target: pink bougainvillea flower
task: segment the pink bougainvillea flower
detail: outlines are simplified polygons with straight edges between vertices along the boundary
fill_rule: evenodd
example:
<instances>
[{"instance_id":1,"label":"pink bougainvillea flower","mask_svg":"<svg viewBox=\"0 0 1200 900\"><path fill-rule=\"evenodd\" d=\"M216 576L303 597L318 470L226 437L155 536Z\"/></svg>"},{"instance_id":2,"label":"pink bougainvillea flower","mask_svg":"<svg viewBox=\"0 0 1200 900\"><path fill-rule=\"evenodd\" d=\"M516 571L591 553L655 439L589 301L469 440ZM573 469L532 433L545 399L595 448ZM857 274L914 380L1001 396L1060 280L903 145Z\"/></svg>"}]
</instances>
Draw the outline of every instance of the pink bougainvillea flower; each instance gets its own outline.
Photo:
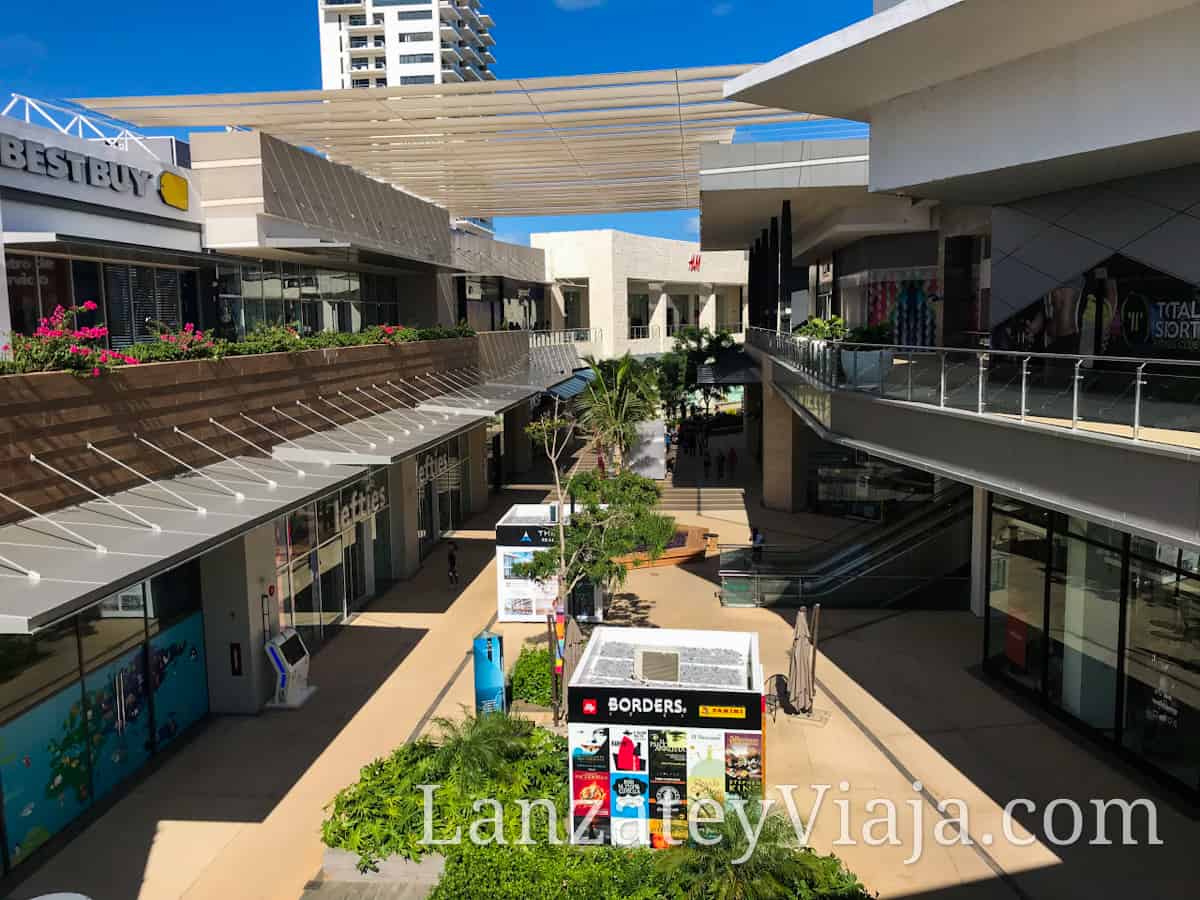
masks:
<instances>
[{"instance_id":1,"label":"pink bougainvillea flower","mask_svg":"<svg viewBox=\"0 0 1200 900\"><path fill-rule=\"evenodd\" d=\"M93 368L92 373L92 377L99 377L101 373L101 370L97 367L98 368Z\"/></svg>"},{"instance_id":2,"label":"pink bougainvillea flower","mask_svg":"<svg viewBox=\"0 0 1200 900\"><path fill-rule=\"evenodd\" d=\"M98 305L93 301L86 301L83 305L82 309L89 312L98 310Z\"/></svg>"}]
</instances>

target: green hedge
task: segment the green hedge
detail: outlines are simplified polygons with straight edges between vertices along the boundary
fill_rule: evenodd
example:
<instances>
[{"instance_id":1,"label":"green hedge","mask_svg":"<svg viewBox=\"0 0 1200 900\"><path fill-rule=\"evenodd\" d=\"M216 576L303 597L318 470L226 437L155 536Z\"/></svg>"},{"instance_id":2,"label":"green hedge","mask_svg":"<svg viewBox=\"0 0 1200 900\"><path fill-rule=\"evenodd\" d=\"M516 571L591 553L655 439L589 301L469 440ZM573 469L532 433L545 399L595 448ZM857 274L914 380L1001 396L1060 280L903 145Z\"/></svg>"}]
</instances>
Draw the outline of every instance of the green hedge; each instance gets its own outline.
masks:
<instances>
[{"instance_id":1,"label":"green hedge","mask_svg":"<svg viewBox=\"0 0 1200 900\"><path fill-rule=\"evenodd\" d=\"M549 650L524 646L513 668L512 681L512 695L514 700L521 700L538 706L549 707L553 702L553 660Z\"/></svg>"},{"instance_id":2,"label":"green hedge","mask_svg":"<svg viewBox=\"0 0 1200 900\"><path fill-rule=\"evenodd\" d=\"M653 900L665 896L659 879L653 876L652 851L539 845L530 847L465 844L450 851L445 872L429 900L459 900L485 897L489 900L539 900L544 897L559 900Z\"/></svg>"},{"instance_id":3,"label":"green hedge","mask_svg":"<svg viewBox=\"0 0 1200 900\"><path fill-rule=\"evenodd\" d=\"M327 809L328 815L321 828L325 845L358 854L362 870L373 869L381 859L394 856L415 860L442 848L423 845L425 796L418 785L442 785L433 795L435 839L449 839L460 827L464 835L478 815L471 811L474 801L492 797L503 805L507 838L513 843L520 838L521 816L517 799L548 798L555 802L560 823L567 821L567 741L523 719L496 713L455 721L436 719L440 733L436 740L424 739L399 747L392 755L362 767L359 781L339 792ZM539 841L547 840L544 811L535 820L532 836Z\"/></svg>"}]
</instances>

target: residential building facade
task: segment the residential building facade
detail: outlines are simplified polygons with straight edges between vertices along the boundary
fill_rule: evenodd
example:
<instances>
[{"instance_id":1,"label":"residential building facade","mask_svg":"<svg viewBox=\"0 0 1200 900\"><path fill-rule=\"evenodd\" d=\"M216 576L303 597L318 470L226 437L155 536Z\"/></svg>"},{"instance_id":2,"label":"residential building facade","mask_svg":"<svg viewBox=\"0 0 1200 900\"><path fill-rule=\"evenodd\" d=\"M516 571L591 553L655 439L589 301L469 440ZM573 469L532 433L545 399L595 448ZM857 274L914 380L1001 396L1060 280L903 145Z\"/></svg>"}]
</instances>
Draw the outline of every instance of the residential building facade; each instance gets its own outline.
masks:
<instances>
[{"instance_id":1,"label":"residential building facade","mask_svg":"<svg viewBox=\"0 0 1200 900\"><path fill-rule=\"evenodd\" d=\"M320 36L322 83L323 89L377 88L495 80L493 22L478 0L318 0L317 8Z\"/></svg>"}]
</instances>

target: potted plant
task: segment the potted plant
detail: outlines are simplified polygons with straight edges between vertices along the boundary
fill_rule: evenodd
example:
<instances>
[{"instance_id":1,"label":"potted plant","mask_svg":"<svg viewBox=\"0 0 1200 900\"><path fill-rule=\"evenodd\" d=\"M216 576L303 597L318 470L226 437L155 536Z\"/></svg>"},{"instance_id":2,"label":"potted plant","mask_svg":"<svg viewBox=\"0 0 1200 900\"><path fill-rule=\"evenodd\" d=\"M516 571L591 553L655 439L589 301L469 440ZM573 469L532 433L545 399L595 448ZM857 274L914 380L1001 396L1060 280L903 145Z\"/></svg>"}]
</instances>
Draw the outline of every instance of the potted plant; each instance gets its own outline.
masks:
<instances>
[{"instance_id":1,"label":"potted plant","mask_svg":"<svg viewBox=\"0 0 1200 900\"><path fill-rule=\"evenodd\" d=\"M840 352L842 369L844 373L847 386L854 388L873 387L881 385L892 367L894 360L894 350L880 345L894 344L894 332L891 322L883 322L873 325L860 326L850 331Z\"/></svg>"}]
</instances>

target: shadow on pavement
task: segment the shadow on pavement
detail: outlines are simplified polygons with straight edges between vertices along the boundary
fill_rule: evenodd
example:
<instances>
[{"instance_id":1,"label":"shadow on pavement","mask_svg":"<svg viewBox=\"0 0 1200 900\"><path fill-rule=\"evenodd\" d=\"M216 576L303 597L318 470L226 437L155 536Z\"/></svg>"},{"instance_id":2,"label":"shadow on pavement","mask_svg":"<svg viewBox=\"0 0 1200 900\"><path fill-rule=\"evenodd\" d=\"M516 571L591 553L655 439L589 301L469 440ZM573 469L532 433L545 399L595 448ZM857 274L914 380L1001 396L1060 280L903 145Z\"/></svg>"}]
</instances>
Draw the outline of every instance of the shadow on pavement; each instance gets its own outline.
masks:
<instances>
[{"instance_id":1,"label":"shadow on pavement","mask_svg":"<svg viewBox=\"0 0 1200 900\"><path fill-rule=\"evenodd\" d=\"M912 611L900 614L878 610L822 610L820 649L825 656L1000 808L1022 797L1033 802L1036 812L1017 807L1013 819L1060 859L1060 864L1012 874L1008 883L999 879L918 896L939 900L981 897L1031 897L1035 898L1108 897L1169 898L1188 892L1197 872L1194 847L1200 844L1200 821L1169 792L1031 704L1020 701L978 672L982 638L982 623L968 612ZM1156 804L1158 833L1165 846L1148 846L1149 830L1144 812L1135 813L1132 832L1139 846L1121 846L1122 819L1115 809L1106 816L1107 833L1114 846L1093 846L1100 818L1091 801L1147 798ZM1055 846L1048 836L1070 834L1073 814L1061 805L1053 809L1048 832L1044 813L1054 800L1073 800L1083 811L1083 837L1071 846ZM896 740L895 726L881 736L859 722L869 739L886 751ZM914 771L910 774L933 783L933 772ZM796 619L793 611L778 612L790 625Z\"/></svg>"}]
</instances>

